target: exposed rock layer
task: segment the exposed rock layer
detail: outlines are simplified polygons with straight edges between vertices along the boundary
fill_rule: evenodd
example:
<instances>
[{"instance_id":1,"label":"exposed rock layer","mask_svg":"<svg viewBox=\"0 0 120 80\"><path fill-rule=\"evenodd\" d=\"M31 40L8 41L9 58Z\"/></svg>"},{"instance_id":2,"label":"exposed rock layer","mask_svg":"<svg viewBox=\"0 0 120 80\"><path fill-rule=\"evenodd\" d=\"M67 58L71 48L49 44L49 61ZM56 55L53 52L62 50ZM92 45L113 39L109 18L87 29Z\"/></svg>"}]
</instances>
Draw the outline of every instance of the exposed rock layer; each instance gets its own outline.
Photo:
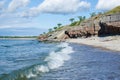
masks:
<instances>
[{"instance_id":1,"label":"exposed rock layer","mask_svg":"<svg viewBox=\"0 0 120 80\"><path fill-rule=\"evenodd\" d=\"M52 34L39 36L39 39L42 41L47 40L58 39L60 40L61 38L61 40L69 38L73 38L86 37L94 36L95 35L100 36L115 35L120 35L120 12L119 14L105 15L104 16L102 15L93 17L89 19L82 22L79 26L73 26L75 27L68 26L71 28L62 29L61 31L53 32Z\"/></svg>"},{"instance_id":2,"label":"exposed rock layer","mask_svg":"<svg viewBox=\"0 0 120 80\"><path fill-rule=\"evenodd\" d=\"M66 31L68 36L71 38L84 37L88 37L94 35L100 36L115 35L120 35L120 14L115 14L111 15L102 16L98 19L96 19L96 17L90 19L85 21L82 23L81 24L81 25L71 30L67 31Z\"/></svg>"}]
</instances>

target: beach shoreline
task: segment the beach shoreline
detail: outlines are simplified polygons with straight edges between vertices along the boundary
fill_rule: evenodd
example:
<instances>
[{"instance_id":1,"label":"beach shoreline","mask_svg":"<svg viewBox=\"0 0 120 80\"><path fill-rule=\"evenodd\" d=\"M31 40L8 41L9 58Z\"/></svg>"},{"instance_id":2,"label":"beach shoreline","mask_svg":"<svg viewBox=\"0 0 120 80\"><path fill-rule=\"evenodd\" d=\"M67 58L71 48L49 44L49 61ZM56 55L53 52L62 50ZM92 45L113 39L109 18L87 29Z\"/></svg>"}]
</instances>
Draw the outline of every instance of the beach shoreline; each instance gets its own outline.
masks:
<instances>
[{"instance_id":1,"label":"beach shoreline","mask_svg":"<svg viewBox=\"0 0 120 80\"><path fill-rule=\"evenodd\" d=\"M110 36L108 37L95 37L85 38L71 39L67 39L66 42L73 43L81 44L91 46L98 48L100 48L104 50L108 50L120 52L120 36Z\"/></svg>"}]
</instances>

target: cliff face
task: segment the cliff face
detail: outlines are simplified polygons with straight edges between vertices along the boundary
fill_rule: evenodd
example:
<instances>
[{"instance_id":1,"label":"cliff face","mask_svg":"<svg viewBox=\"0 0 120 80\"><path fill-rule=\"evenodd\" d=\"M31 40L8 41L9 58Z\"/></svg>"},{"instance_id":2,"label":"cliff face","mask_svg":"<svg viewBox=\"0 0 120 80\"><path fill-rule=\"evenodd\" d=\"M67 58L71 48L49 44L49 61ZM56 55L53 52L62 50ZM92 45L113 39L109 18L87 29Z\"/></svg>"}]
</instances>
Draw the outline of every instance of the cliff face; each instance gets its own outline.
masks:
<instances>
[{"instance_id":1,"label":"cliff face","mask_svg":"<svg viewBox=\"0 0 120 80\"><path fill-rule=\"evenodd\" d=\"M98 35L98 30L99 32L100 27L98 23L99 23L99 20L96 19L96 17L92 17L94 18L91 18L87 20L86 20L80 24L80 25L75 27L68 31L65 32L67 32L67 36L68 34L70 38L74 38L83 37L89 37L93 35Z\"/></svg>"},{"instance_id":2,"label":"cliff face","mask_svg":"<svg viewBox=\"0 0 120 80\"><path fill-rule=\"evenodd\" d=\"M120 35L120 14L113 14L111 15L107 15L101 16L98 18L97 16L84 21L85 22L82 22L79 26L75 26L73 27L67 26L70 28L65 28L60 31L57 31L52 33L48 35L40 36L39 38L41 41L57 39L61 40L69 38L77 38L84 37L86 38L92 36L96 36L94 35L98 36L102 36L113 35Z\"/></svg>"},{"instance_id":3,"label":"cliff face","mask_svg":"<svg viewBox=\"0 0 120 80\"><path fill-rule=\"evenodd\" d=\"M73 38L78 38L82 37L86 38L92 36L96 36L94 35L98 36L102 36L113 35L120 35L120 14L111 14L113 15L109 15L101 16L99 19L95 17L87 20L83 22L78 26L74 26L74 28L67 28L60 30L62 31L57 31L50 34L46 35L39 36L39 40L43 41L48 40L62 39ZM68 27L70 27L69 25Z\"/></svg>"},{"instance_id":4,"label":"cliff face","mask_svg":"<svg viewBox=\"0 0 120 80\"><path fill-rule=\"evenodd\" d=\"M111 13L116 12L115 9L116 11L117 9L117 13L111 14L98 15L88 19L82 22L80 25L72 27L70 26L66 26L59 31L52 32L52 33L47 35L41 36L39 36L39 39L42 40L54 40L52 39L56 40L54 39L58 40L57 39L61 40L69 38L73 38L86 37L86 38L92 36L101 36L116 35L120 35L120 6L108 12L109 13Z\"/></svg>"},{"instance_id":5,"label":"cliff face","mask_svg":"<svg viewBox=\"0 0 120 80\"><path fill-rule=\"evenodd\" d=\"M101 36L99 35L120 35L120 14L110 14L112 15L107 15L101 18L99 24L101 28L98 33L100 33L97 35Z\"/></svg>"},{"instance_id":6,"label":"cliff face","mask_svg":"<svg viewBox=\"0 0 120 80\"><path fill-rule=\"evenodd\" d=\"M67 36L68 34L70 38L86 37L88 37L93 35L94 36L95 35L100 36L115 35L120 35L120 12L119 14L115 14L107 15L102 16L102 15L98 18L97 16L89 19L81 23L81 25L76 27L76 28L71 29L73 30L67 31Z\"/></svg>"}]
</instances>

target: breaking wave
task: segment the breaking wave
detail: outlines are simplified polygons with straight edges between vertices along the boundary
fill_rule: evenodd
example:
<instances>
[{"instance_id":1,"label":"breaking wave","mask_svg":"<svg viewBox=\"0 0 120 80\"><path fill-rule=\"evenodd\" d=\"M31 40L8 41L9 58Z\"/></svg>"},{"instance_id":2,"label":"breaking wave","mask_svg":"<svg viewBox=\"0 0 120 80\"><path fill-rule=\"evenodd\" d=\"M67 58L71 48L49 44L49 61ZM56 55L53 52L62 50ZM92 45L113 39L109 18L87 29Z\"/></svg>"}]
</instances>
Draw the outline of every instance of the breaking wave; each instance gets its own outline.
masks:
<instances>
[{"instance_id":1,"label":"breaking wave","mask_svg":"<svg viewBox=\"0 0 120 80\"><path fill-rule=\"evenodd\" d=\"M71 58L70 54L74 52L71 46L69 46L69 43L61 43L58 45L54 46L54 48L53 46L49 46L49 47L53 47L53 49L52 49L50 53L47 53L49 54L43 57L45 57L42 62L41 60L40 63L27 67L23 68L19 70L14 71L10 73L1 75L0 78L0 80L9 80L7 79L12 80L26 80L30 79L30 80L39 77L37 76L42 76L42 74L48 72L52 70L57 69L62 66L64 65L65 61L70 60Z\"/></svg>"},{"instance_id":2,"label":"breaking wave","mask_svg":"<svg viewBox=\"0 0 120 80\"><path fill-rule=\"evenodd\" d=\"M30 72L27 76L26 74L27 78L29 78L36 77L39 73L43 73L48 72L51 70L56 69L62 66L63 66L64 62L70 59L71 57L69 54L73 53L73 50L71 46L70 47L68 43L60 43L62 44L55 46L58 48L63 48L61 50L57 52L55 51L50 52L50 54L46 57L44 61L47 63L43 65L38 65L35 67L35 71L34 72Z\"/></svg>"}]
</instances>

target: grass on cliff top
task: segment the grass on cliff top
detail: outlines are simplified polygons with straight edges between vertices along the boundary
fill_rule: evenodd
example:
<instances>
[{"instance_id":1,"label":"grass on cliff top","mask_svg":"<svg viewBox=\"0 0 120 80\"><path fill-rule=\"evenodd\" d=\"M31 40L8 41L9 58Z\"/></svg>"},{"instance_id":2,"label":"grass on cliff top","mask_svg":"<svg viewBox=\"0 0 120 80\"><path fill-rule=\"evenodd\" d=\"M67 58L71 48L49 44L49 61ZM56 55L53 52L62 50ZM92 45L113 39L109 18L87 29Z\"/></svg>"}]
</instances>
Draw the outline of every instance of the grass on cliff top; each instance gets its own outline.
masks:
<instances>
[{"instance_id":1,"label":"grass on cliff top","mask_svg":"<svg viewBox=\"0 0 120 80\"><path fill-rule=\"evenodd\" d=\"M68 26L70 26L74 27L75 26L79 26L84 20L80 21L75 21Z\"/></svg>"},{"instance_id":2,"label":"grass on cliff top","mask_svg":"<svg viewBox=\"0 0 120 80\"><path fill-rule=\"evenodd\" d=\"M108 14L113 14L120 13L120 6L117 7L105 13Z\"/></svg>"},{"instance_id":3,"label":"grass on cliff top","mask_svg":"<svg viewBox=\"0 0 120 80\"><path fill-rule=\"evenodd\" d=\"M59 31L63 29L64 26L60 26L62 27L58 27L55 31Z\"/></svg>"},{"instance_id":4,"label":"grass on cliff top","mask_svg":"<svg viewBox=\"0 0 120 80\"><path fill-rule=\"evenodd\" d=\"M55 32L63 30L64 26L60 26L62 27L59 27L56 29L50 32L48 32L45 34L42 35L46 35L53 34Z\"/></svg>"}]
</instances>

